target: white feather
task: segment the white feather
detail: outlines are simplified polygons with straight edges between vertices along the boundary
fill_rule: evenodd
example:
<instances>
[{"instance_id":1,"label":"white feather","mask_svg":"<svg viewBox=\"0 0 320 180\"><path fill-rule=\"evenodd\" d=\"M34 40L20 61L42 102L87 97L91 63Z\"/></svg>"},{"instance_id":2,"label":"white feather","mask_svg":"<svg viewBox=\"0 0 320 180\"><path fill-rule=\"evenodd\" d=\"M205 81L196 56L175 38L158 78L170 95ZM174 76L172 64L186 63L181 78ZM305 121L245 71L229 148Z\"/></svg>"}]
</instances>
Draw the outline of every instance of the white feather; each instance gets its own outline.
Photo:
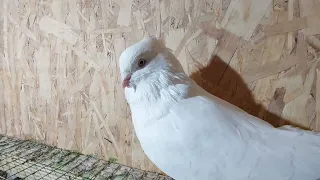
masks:
<instances>
[{"instance_id":1,"label":"white feather","mask_svg":"<svg viewBox=\"0 0 320 180\"><path fill-rule=\"evenodd\" d=\"M132 74L131 87L125 89L126 97L131 109L135 131L143 149L152 162L170 176L178 180L315 180L320 178L320 135L288 126L280 128L274 128L269 124L210 94L201 88L184 73L181 66L176 58L154 38L147 38L124 51L120 58L120 65L121 73L125 75L129 72ZM141 69L133 68L138 59L147 55L150 61L148 65Z\"/></svg>"}]
</instances>

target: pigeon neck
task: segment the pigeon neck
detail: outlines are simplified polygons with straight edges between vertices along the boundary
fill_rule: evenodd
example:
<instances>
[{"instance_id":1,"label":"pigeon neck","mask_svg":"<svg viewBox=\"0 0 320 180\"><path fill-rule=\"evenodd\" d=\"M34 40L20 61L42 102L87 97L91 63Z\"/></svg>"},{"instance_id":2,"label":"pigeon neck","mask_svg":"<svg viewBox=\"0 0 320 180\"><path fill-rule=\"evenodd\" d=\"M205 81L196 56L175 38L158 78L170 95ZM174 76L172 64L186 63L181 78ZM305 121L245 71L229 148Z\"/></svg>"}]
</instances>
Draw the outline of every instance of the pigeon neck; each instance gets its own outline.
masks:
<instances>
[{"instance_id":1,"label":"pigeon neck","mask_svg":"<svg viewBox=\"0 0 320 180\"><path fill-rule=\"evenodd\" d=\"M190 92L192 81L187 76L184 72L167 72L163 73L160 71L154 74L158 77L162 77L164 81L152 81L152 77L144 82L137 85L136 89L131 89L126 92L126 96L130 106L134 123L138 123L144 126L155 122L168 114L171 107L180 100L184 99L190 96Z\"/></svg>"}]
</instances>

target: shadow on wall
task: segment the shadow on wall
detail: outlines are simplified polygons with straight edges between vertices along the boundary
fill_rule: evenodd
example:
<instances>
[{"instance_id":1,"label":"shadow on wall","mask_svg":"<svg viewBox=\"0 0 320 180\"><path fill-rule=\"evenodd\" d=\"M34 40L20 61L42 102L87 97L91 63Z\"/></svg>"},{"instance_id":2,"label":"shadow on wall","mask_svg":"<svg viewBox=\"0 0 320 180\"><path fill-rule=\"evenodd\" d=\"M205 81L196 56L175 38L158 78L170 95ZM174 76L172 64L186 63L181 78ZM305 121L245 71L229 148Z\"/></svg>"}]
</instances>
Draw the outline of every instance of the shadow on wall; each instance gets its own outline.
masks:
<instances>
[{"instance_id":1,"label":"shadow on wall","mask_svg":"<svg viewBox=\"0 0 320 180\"><path fill-rule=\"evenodd\" d=\"M285 88L280 88L275 91L273 98L269 106L269 110L264 108L262 105L256 103L250 90L237 72L230 67L217 56L215 56L211 61L209 65L191 74L190 76L197 84L210 93L240 108L252 115L260 118L268 122L274 126L277 127L284 125L288 125L299 126L296 124L294 124L276 114L281 114L284 106L283 98L285 93ZM308 129L305 127L301 127L299 128Z\"/></svg>"}]
</instances>

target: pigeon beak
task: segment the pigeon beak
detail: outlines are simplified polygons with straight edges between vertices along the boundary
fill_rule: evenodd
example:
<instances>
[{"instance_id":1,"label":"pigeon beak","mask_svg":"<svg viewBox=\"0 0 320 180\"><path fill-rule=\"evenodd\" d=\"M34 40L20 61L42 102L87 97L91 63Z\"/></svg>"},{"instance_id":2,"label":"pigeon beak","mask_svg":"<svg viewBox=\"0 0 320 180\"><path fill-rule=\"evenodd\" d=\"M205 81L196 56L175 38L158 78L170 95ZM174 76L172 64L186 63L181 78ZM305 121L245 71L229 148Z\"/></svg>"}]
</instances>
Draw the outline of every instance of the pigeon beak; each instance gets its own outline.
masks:
<instances>
[{"instance_id":1,"label":"pigeon beak","mask_svg":"<svg viewBox=\"0 0 320 180\"><path fill-rule=\"evenodd\" d=\"M124 80L123 80L122 84L122 88L130 87L129 86L130 81L131 77L131 74L129 74L129 76L128 74Z\"/></svg>"}]
</instances>

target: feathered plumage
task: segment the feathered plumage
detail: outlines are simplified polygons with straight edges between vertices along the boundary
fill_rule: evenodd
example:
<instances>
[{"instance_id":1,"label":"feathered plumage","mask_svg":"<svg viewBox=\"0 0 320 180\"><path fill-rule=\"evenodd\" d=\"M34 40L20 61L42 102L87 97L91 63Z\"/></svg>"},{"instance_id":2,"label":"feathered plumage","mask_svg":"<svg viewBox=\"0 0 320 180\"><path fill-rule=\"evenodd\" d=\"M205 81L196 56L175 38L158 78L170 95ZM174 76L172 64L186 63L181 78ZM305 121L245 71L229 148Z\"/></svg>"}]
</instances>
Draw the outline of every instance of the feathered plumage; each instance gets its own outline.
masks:
<instances>
[{"instance_id":1,"label":"feathered plumage","mask_svg":"<svg viewBox=\"0 0 320 180\"><path fill-rule=\"evenodd\" d=\"M233 105L210 94L200 87L184 73L180 63L170 51L158 39L148 37L128 48L120 56L120 68L122 80L128 80L125 89L126 98L131 108L134 127L138 138L144 151L154 164L170 176L178 180L315 180L320 178L320 136L313 132L287 126L276 128L258 118L250 115ZM146 63L140 67L142 59Z\"/></svg>"}]
</instances>

